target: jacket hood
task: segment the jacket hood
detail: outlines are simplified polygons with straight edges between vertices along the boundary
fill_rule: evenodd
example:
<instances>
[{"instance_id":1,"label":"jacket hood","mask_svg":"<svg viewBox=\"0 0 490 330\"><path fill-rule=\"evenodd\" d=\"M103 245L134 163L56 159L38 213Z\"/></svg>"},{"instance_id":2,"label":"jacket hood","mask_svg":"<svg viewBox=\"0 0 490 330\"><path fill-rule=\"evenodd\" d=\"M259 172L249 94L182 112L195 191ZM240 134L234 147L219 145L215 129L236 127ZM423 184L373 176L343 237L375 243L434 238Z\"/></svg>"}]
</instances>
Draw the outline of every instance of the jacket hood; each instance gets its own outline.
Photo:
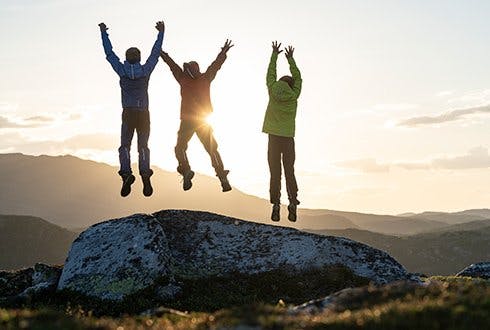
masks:
<instances>
[{"instance_id":1,"label":"jacket hood","mask_svg":"<svg viewBox=\"0 0 490 330\"><path fill-rule=\"evenodd\" d=\"M276 81L272 86L270 93L270 94L274 100L282 102L297 100L295 94L288 84L286 82L282 81Z\"/></svg>"},{"instance_id":2,"label":"jacket hood","mask_svg":"<svg viewBox=\"0 0 490 330\"><path fill-rule=\"evenodd\" d=\"M143 67L139 62L134 64L130 64L128 61L124 61L124 72L126 77L130 79L138 79L144 76L145 75Z\"/></svg>"}]
</instances>

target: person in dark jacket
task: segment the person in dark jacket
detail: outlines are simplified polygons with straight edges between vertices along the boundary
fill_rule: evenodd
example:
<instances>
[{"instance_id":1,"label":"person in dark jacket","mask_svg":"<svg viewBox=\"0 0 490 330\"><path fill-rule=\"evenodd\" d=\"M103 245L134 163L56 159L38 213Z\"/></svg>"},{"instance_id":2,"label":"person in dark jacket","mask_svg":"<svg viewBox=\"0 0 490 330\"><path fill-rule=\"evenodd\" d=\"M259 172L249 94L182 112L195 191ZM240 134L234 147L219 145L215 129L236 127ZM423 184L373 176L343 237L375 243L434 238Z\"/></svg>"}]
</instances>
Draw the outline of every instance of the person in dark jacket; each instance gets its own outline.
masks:
<instances>
[{"instance_id":1,"label":"person in dark jacket","mask_svg":"<svg viewBox=\"0 0 490 330\"><path fill-rule=\"evenodd\" d=\"M198 63L194 61L184 63L182 68L174 62L167 52L161 51L161 57L168 66L181 88L181 120L175 152L178 163L177 171L183 176L183 189L186 191L192 187L192 180L194 173L191 169L186 153L188 143L195 132L210 156L217 176L221 182L223 193L232 189L227 178L229 171L225 169L220 155L218 151L218 146L213 134L213 128L206 122L206 118L213 110L210 97L210 85L219 70L226 59L228 50L232 47L231 41L227 40L221 50L216 59L207 69L204 73L201 73Z\"/></svg>"},{"instance_id":2,"label":"person in dark jacket","mask_svg":"<svg viewBox=\"0 0 490 330\"><path fill-rule=\"evenodd\" d=\"M163 21L158 21L155 26L158 31L158 35L147 61L143 64L140 63L141 59L141 55L139 49L135 47L129 48L126 52L126 60L122 64L119 58L114 52L107 32L108 28L104 23L99 23L103 46L106 58L120 78L121 95L123 112L122 111L121 144L119 150L120 169L119 174L123 180L121 191L121 196L125 197L129 195L131 191L131 185L135 182L135 177L132 173L130 157L130 149L135 129L138 137L139 171L144 185L143 192L144 196L151 196L153 192L150 179L153 172L150 168L150 151L148 147L148 142L150 131L150 125L148 91L148 87L150 76L158 61L164 34L165 26Z\"/></svg>"},{"instance_id":3,"label":"person in dark jacket","mask_svg":"<svg viewBox=\"0 0 490 330\"><path fill-rule=\"evenodd\" d=\"M266 82L269 95L269 101L264 120L263 127L263 132L267 134L269 138L268 147L268 160L270 171L270 201L273 205L271 220L280 222L281 171L281 161L284 168L287 190L289 201L288 210L289 212L288 219L293 222L297 220L297 207L300 203L297 198L298 187L294 171L295 155L295 121L297 109L297 101L301 93L302 84L302 80L300 72L293 57L294 48L290 46L286 49L285 55L288 62L292 76L284 76L277 80L276 66L278 55L283 51L279 49L281 45L275 42L271 45L273 49L267 73Z\"/></svg>"}]
</instances>

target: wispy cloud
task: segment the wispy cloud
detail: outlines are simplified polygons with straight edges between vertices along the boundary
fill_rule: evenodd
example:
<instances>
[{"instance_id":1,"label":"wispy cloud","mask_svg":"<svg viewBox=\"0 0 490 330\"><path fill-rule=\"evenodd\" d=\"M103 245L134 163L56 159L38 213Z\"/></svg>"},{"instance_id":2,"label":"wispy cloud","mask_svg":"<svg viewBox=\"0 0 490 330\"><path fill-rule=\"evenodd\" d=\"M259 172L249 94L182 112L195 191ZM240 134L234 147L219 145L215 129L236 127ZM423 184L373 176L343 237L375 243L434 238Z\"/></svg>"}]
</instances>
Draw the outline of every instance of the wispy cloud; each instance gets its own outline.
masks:
<instances>
[{"instance_id":1,"label":"wispy cloud","mask_svg":"<svg viewBox=\"0 0 490 330\"><path fill-rule=\"evenodd\" d=\"M54 121L54 118L49 116L37 115L39 116L34 116L25 118L24 120L28 122L41 122L45 123L46 122L50 122Z\"/></svg>"},{"instance_id":2,"label":"wispy cloud","mask_svg":"<svg viewBox=\"0 0 490 330\"><path fill-rule=\"evenodd\" d=\"M490 113L490 105L475 107L471 108L455 110L449 112L434 116L421 116L409 118L401 121L397 123L397 126L406 127L415 127L427 125L433 125L456 121L464 119L469 116L477 114L486 114Z\"/></svg>"},{"instance_id":3,"label":"wispy cloud","mask_svg":"<svg viewBox=\"0 0 490 330\"><path fill-rule=\"evenodd\" d=\"M14 120L11 118L4 116L0 116L0 129L5 128L26 128L37 127L41 125L39 123L35 123L31 121L27 121L23 120L19 122Z\"/></svg>"},{"instance_id":4,"label":"wispy cloud","mask_svg":"<svg viewBox=\"0 0 490 330\"><path fill-rule=\"evenodd\" d=\"M441 169L455 170L478 169L490 168L490 154L487 148L483 147L478 147L470 150L465 154L461 155L441 157L437 157L429 161L401 162L381 163L374 159L362 159L345 161L336 163L337 166L345 168L354 169L366 173L386 173L395 168L401 168L407 170L418 170Z\"/></svg>"},{"instance_id":5,"label":"wispy cloud","mask_svg":"<svg viewBox=\"0 0 490 330\"><path fill-rule=\"evenodd\" d=\"M77 113L63 113L55 115L36 115L24 117L17 117L13 115L4 115L0 116L0 129L5 128L34 128L46 126L50 125L57 122L63 122L80 120L82 118L81 114Z\"/></svg>"},{"instance_id":6,"label":"wispy cloud","mask_svg":"<svg viewBox=\"0 0 490 330\"><path fill-rule=\"evenodd\" d=\"M63 140L31 140L18 133L0 135L0 149L9 149L17 152L34 153L51 153L56 152L63 153L86 149L96 150L99 151L112 150L116 148L119 142L116 135L101 133L97 133L76 135Z\"/></svg>"}]
</instances>

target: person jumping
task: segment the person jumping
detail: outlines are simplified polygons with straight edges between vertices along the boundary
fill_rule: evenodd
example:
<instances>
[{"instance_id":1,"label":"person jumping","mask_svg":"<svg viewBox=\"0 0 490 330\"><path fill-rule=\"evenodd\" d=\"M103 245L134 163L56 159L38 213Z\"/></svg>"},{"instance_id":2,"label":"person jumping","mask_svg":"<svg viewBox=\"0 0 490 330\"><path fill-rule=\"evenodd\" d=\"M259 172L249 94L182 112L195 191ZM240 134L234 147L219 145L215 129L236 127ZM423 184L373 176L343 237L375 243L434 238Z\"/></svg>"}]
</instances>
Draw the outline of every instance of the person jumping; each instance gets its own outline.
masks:
<instances>
[{"instance_id":1,"label":"person jumping","mask_svg":"<svg viewBox=\"0 0 490 330\"><path fill-rule=\"evenodd\" d=\"M276 42L271 43L273 50L268 69L266 81L269 95L269 102L267 108L263 125L263 132L268 134L268 160L270 171L270 201L273 205L271 219L274 221L280 221L281 173L281 158L285 173L287 190L289 201L288 211L289 211L288 219L293 222L297 220L297 207L300 203L297 198L298 188L294 172L295 152L295 120L297 109L297 100L301 94L302 80L301 75L293 57L294 49L291 45L286 50L285 55L288 61L292 76L284 76L277 80L276 65L278 55L283 51L279 49L281 45Z\"/></svg>"},{"instance_id":2,"label":"person jumping","mask_svg":"<svg viewBox=\"0 0 490 330\"><path fill-rule=\"evenodd\" d=\"M213 130L209 123L206 122L206 118L213 110L210 95L210 85L227 57L227 53L232 46L231 40L227 40L221 50L216 59L208 68L204 73L201 73L198 63L194 61L184 63L182 68L177 64L173 60L168 54L162 50L161 55L163 60L169 67L176 80L180 84L181 92L181 121L176 144L175 152L178 163L177 172L183 176L183 187L184 191L191 189L194 173L191 169L186 153L188 143L195 132L211 158L212 165L215 169L216 175L221 180L222 190L224 193L232 189L227 178L229 171L225 169L220 155L218 151L218 146L213 134Z\"/></svg>"},{"instance_id":3,"label":"person jumping","mask_svg":"<svg viewBox=\"0 0 490 330\"><path fill-rule=\"evenodd\" d=\"M101 33L103 46L107 60L120 78L121 95L123 112L122 111L121 144L119 149L120 171L118 172L122 179L121 196L125 197L129 195L131 191L131 186L135 180L135 176L132 174L130 156L130 149L134 132L136 129L138 141L139 165L139 171L144 185L143 194L147 197L152 195L153 191L151 184L150 178L153 172L150 168L150 151L148 147L148 142L150 131L149 100L148 95L148 87L150 76L158 61L159 55L163 40L165 26L163 21L158 21L155 26L158 31L158 35L150 54L145 64L141 65L141 55L139 49L135 47L129 48L126 52L126 60L122 64L119 58L114 52L107 32L108 28L103 22L99 24Z\"/></svg>"}]
</instances>

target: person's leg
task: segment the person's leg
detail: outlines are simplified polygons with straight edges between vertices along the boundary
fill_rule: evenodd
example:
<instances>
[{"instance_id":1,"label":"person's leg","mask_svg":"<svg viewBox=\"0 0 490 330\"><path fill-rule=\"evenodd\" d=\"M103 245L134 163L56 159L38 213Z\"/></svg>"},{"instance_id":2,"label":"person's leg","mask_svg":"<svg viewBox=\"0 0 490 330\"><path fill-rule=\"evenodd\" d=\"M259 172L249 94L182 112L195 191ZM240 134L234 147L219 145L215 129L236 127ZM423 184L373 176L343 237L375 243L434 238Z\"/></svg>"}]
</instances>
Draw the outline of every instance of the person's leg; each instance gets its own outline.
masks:
<instances>
[{"instance_id":1,"label":"person's leg","mask_svg":"<svg viewBox=\"0 0 490 330\"><path fill-rule=\"evenodd\" d=\"M148 141L150 133L150 118L149 111L138 111L138 123L136 128L138 141L139 165L139 172L142 178L143 183L144 187L143 192L144 196L151 196L153 192L153 187L152 189L150 178L153 173L150 167L150 151L148 147Z\"/></svg>"},{"instance_id":2,"label":"person's leg","mask_svg":"<svg viewBox=\"0 0 490 330\"><path fill-rule=\"evenodd\" d=\"M220 155L218 151L218 145L213 133L213 129L210 125L203 121L204 122L200 122L196 129L197 135L211 159L212 165L215 170L216 174L221 181L222 187L224 192L232 190L228 181L227 176L229 171L224 169L224 166Z\"/></svg>"},{"instance_id":3,"label":"person's leg","mask_svg":"<svg viewBox=\"0 0 490 330\"><path fill-rule=\"evenodd\" d=\"M177 171L182 175L191 170L187 157L186 152L188 145L189 140L191 139L194 133L194 126L191 121L185 120L181 120L180 128L178 132L177 141L175 148L175 153L178 163Z\"/></svg>"},{"instance_id":4,"label":"person's leg","mask_svg":"<svg viewBox=\"0 0 490 330\"><path fill-rule=\"evenodd\" d=\"M197 135L211 159L212 165L215 170L217 177L224 173L224 166L220 155L218 151L218 147L217 142L214 137L212 127L208 124L204 122L200 122L196 130Z\"/></svg>"},{"instance_id":5,"label":"person's leg","mask_svg":"<svg viewBox=\"0 0 490 330\"><path fill-rule=\"evenodd\" d=\"M289 214L289 220L296 221L296 206L300 204L297 198L298 188L294 170L295 156L295 143L294 138L290 137L291 138L284 138L284 144L283 155L282 159L283 163L286 180L286 185L288 194L289 202L289 208L288 206Z\"/></svg>"},{"instance_id":6,"label":"person's leg","mask_svg":"<svg viewBox=\"0 0 490 330\"><path fill-rule=\"evenodd\" d=\"M131 168L130 155L131 144L134 133L135 126L134 121L129 110L123 110L122 116L121 135L120 139L121 143L118 152L119 150L120 169L119 174L122 175L131 174L132 172Z\"/></svg>"},{"instance_id":7,"label":"person's leg","mask_svg":"<svg viewBox=\"0 0 490 330\"><path fill-rule=\"evenodd\" d=\"M181 120L180 128L179 128L176 147L175 148L175 153L178 163L177 172L183 176L183 188L185 191L190 189L192 186L192 180L194 173L191 169L187 156L186 152L188 145L189 140L191 139L195 131L195 122L187 120Z\"/></svg>"},{"instance_id":8,"label":"person's leg","mask_svg":"<svg viewBox=\"0 0 490 330\"><path fill-rule=\"evenodd\" d=\"M268 161L270 172L270 202L275 205L280 205L280 200L281 192L280 194L281 186L281 158L280 137L269 134L268 147Z\"/></svg>"},{"instance_id":9,"label":"person's leg","mask_svg":"<svg viewBox=\"0 0 490 330\"><path fill-rule=\"evenodd\" d=\"M135 126L135 120L134 116L130 110L123 110L122 116L121 135L121 144L119 150L120 169L119 174L123 180L123 184L121 190L121 196L125 197L130 194L131 188L131 184L134 183L135 178L132 174L130 156L130 152L132 139L134 134Z\"/></svg>"}]
</instances>

